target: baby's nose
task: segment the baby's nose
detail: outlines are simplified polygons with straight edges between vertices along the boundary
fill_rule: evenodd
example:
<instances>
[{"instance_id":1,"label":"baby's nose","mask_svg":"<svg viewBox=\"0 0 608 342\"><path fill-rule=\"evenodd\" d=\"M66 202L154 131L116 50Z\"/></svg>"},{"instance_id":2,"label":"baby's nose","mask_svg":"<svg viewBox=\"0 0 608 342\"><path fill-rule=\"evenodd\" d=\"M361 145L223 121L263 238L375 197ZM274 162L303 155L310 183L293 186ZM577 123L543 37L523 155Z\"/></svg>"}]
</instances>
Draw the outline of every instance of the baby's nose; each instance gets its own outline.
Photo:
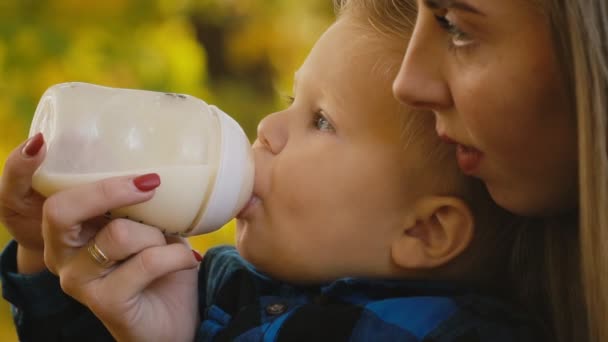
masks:
<instances>
[{"instance_id":1,"label":"baby's nose","mask_svg":"<svg viewBox=\"0 0 608 342\"><path fill-rule=\"evenodd\" d=\"M259 123L257 130L258 137L256 141L275 155L281 152L287 141L288 137L288 133L286 119L286 115L283 111L282 112L274 113L267 116Z\"/></svg>"}]
</instances>

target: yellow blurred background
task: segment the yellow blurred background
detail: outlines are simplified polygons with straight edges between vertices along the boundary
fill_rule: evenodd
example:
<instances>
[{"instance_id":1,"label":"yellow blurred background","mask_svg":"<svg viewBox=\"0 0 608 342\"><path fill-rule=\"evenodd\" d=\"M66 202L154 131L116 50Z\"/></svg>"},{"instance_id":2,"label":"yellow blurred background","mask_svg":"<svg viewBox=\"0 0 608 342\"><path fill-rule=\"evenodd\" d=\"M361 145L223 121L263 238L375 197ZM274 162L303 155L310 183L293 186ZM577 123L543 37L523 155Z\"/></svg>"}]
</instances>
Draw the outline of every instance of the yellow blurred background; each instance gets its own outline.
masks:
<instances>
[{"instance_id":1,"label":"yellow blurred background","mask_svg":"<svg viewBox=\"0 0 608 342\"><path fill-rule=\"evenodd\" d=\"M30 122L40 96L50 85L70 81L81 81L123 88L133 88L190 94L217 105L236 119L243 127L251 139L255 138L255 127L261 117L284 106L284 97L290 94L293 74L316 39L333 19L332 0L106 0L102 1L56 0L38 1L6 0L0 2L0 171L8 154L27 137ZM192 243L200 252L218 243L233 243L234 222L230 222L225 228L211 234L191 238ZM0 341L17 341L8 303L2 300L0 304ZM11 238L5 228L0 226L0 245L5 246Z\"/></svg>"}]
</instances>

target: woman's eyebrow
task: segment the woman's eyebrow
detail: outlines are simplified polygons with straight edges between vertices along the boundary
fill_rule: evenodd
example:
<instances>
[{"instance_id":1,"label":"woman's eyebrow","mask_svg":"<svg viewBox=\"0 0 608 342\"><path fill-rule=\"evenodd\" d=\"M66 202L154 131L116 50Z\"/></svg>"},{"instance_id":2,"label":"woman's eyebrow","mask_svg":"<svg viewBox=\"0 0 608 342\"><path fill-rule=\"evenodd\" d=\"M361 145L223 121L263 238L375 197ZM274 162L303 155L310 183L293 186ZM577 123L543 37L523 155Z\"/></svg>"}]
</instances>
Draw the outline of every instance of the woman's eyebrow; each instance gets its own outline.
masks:
<instances>
[{"instance_id":1,"label":"woman's eyebrow","mask_svg":"<svg viewBox=\"0 0 608 342\"><path fill-rule=\"evenodd\" d=\"M436 9L449 8L457 9L476 14L483 15L479 10L464 2L456 0L425 0L426 6L432 9Z\"/></svg>"}]
</instances>

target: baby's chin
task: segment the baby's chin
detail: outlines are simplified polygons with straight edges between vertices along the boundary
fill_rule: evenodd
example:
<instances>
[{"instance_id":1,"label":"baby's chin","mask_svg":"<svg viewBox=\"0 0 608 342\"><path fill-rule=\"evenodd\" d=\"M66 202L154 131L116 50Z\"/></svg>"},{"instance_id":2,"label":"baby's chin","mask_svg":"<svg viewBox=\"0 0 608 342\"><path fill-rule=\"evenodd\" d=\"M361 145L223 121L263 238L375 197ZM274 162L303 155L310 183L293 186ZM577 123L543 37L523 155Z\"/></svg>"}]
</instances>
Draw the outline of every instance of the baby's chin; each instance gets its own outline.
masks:
<instances>
[{"instance_id":1,"label":"baby's chin","mask_svg":"<svg viewBox=\"0 0 608 342\"><path fill-rule=\"evenodd\" d=\"M259 256L245 248L237 243L237 250L242 258L252 265L259 272L271 278L287 283L300 286L307 286L323 284L336 280L343 277L339 275L323 274L319 272L313 272L307 268L301 267L302 263L297 263L291 262L286 258L280 256L270 257Z\"/></svg>"}]
</instances>

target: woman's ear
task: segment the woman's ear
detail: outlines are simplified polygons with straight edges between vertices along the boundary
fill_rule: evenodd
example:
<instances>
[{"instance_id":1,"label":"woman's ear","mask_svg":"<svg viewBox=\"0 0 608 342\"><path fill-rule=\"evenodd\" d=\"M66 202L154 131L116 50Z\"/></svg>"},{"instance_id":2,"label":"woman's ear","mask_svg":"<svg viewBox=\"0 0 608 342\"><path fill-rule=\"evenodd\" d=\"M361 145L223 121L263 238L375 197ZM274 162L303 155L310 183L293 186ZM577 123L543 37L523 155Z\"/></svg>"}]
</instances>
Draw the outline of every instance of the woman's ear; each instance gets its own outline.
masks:
<instances>
[{"instance_id":1,"label":"woman's ear","mask_svg":"<svg viewBox=\"0 0 608 342\"><path fill-rule=\"evenodd\" d=\"M394 241L391 247L391 255L394 263L403 269L416 270L422 270L435 268L445 264L459 255L469 246L474 234L474 219L471 211L465 202L455 197L433 196L427 196L418 200L405 221L402 234Z\"/></svg>"}]
</instances>

